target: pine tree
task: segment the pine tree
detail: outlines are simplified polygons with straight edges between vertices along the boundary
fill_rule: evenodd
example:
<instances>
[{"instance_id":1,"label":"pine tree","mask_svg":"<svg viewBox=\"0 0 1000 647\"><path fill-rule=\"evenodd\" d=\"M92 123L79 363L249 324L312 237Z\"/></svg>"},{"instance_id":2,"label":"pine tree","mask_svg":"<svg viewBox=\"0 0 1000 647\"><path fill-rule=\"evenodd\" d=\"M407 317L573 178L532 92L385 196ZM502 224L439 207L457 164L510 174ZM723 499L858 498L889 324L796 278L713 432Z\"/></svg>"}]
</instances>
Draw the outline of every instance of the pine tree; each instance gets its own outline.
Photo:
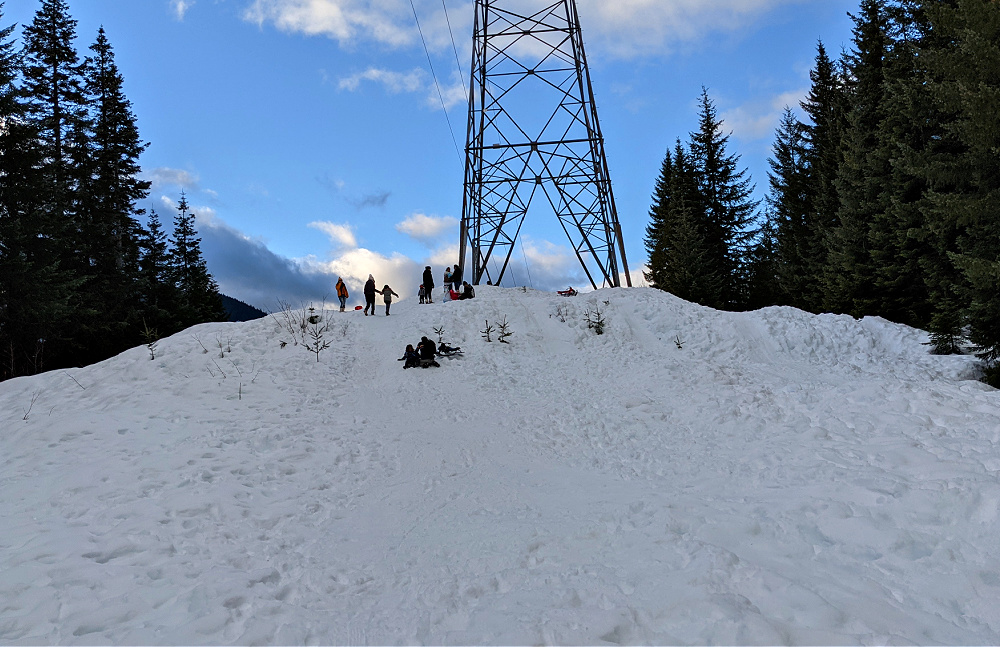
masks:
<instances>
[{"instance_id":1,"label":"pine tree","mask_svg":"<svg viewBox=\"0 0 1000 647\"><path fill-rule=\"evenodd\" d=\"M809 181L807 200L809 211L804 223L807 232L806 246L803 252L804 269L799 293L792 303L810 312L819 313L824 309L824 290L822 279L828 274L830 236L839 223L840 197L836 185L836 181L843 156L842 145L845 112L847 97L842 75L828 56L823 43L818 42L814 68L810 72L811 87L806 99L800 105L810 119L804 126L804 166L808 169Z\"/></svg>"},{"instance_id":2,"label":"pine tree","mask_svg":"<svg viewBox=\"0 0 1000 647\"><path fill-rule=\"evenodd\" d=\"M955 251L948 255L961 276L949 294L935 293L936 323L944 327L958 319L968 324L970 338L987 364L988 380L1000 387L1000 272L1000 223L996 205L1000 203L1000 119L996 107L1000 101L1000 12L993 0L956 0L952 2L928 3L926 10L933 30L938 33L933 46L924 48L920 54L928 72L926 83L936 105L946 117L941 140L927 159L923 169L930 184L927 209L928 226L944 243L954 236ZM947 271L931 277L937 286L947 282ZM957 314L954 309L954 300L963 307Z\"/></svg>"},{"instance_id":3,"label":"pine tree","mask_svg":"<svg viewBox=\"0 0 1000 647\"><path fill-rule=\"evenodd\" d=\"M723 302L724 280L709 260L710 250L706 244L706 230L709 225L702 207L703 201L700 195L696 172L681 142L677 141L673 155L668 154L657 187L657 194L661 199L652 206L656 221L656 232L650 232L649 238L655 239L656 245L651 253L649 278L654 286L689 301L718 308Z\"/></svg>"},{"instance_id":4,"label":"pine tree","mask_svg":"<svg viewBox=\"0 0 1000 647\"><path fill-rule=\"evenodd\" d=\"M884 0L862 0L859 14L854 16L854 47L846 56L850 108L847 114L845 135L843 139L843 158L837 180L838 193L840 197L839 222L829 237L829 263L824 282L826 308L860 317L877 313L877 297L872 279L877 271L870 250L870 236L873 219L887 209L891 166L887 148L881 136L885 116L886 60L889 45L888 22Z\"/></svg>"},{"instance_id":5,"label":"pine tree","mask_svg":"<svg viewBox=\"0 0 1000 647\"><path fill-rule=\"evenodd\" d=\"M151 209L148 219L147 227L142 233L140 239L141 254L139 262L139 288L141 307L139 316L144 326L157 331L160 336L166 336L182 330L175 314L180 303L178 290L173 282L166 234L163 229L156 211Z\"/></svg>"},{"instance_id":6,"label":"pine tree","mask_svg":"<svg viewBox=\"0 0 1000 647\"><path fill-rule=\"evenodd\" d=\"M747 265L748 287L747 310L755 310L765 307L785 304L785 296L780 282L781 269L777 233L775 225L776 218L768 212L763 218L760 226L755 235Z\"/></svg>"},{"instance_id":7,"label":"pine tree","mask_svg":"<svg viewBox=\"0 0 1000 647\"><path fill-rule=\"evenodd\" d=\"M873 214L868 245L875 271L871 279L875 293L874 313L894 321L925 328L930 320L929 292L923 262L932 253L925 232L922 204L927 190L927 181L907 163L908 151L923 151L940 136L940 124L919 70L918 48L930 35L921 11L911 0L905 0L888 7L889 42L884 63L885 90L883 116L879 131L881 155L889 160L890 170L882 188L884 209Z\"/></svg>"},{"instance_id":8,"label":"pine tree","mask_svg":"<svg viewBox=\"0 0 1000 647\"><path fill-rule=\"evenodd\" d=\"M171 240L170 259L171 277L180 294L181 302L177 312L182 327L210 321L224 321L227 317L220 297L217 284L209 273L200 248L200 239L197 235L194 214L190 212L186 197L183 193L177 208L178 213L174 221L174 234Z\"/></svg>"},{"instance_id":9,"label":"pine tree","mask_svg":"<svg viewBox=\"0 0 1000 647\"><path fill-rule=\"evenodd\" d=\"M79 289L90 277L89 259L80 252L79 239L83 224L78 211L79 187L85 182L88 170L88 117L80 65L73 44L76 22L70 17L65 0L43 0L41 7L24 31L23 88L25 120L33 131L38 163L31 171L30 183L35 194L31 207L23 222L26 247L22 252L34 275L21 298L31 304L23 322L37 348L30 358L31 370L72 363L82 340L75 339L77 323L92 317L93 313Z\"/></svg>"},{"instance_id":10,"label":"pine tree","mask_svg":"<svg viewBox=\"0 0 1000 647\"><path fill-rule=\"evenodd\" d=\"M146 146L140 139L130 103L124 96L123 79L116 65L111 45L102 27L85 63L86 96L93 109L93 132L90 138L89 172L85 186L80 187L80 201L82 215L81 248L90 260L93 276L87 288L88 298L99 315L92 332L95 339L104 339L107 343L90 345L97 357L110 355L138 342L141 323L134 305L138 302L139 244L140 227L134 216L144 213L135 205L148 194L149 182L139 179L140 168L137 160Z\"/></svg>"},{"instance_id":11,"label":"pine tree","mask_svg":"<svg viewBox=\"0 0 1000 647\"><path fill-rule=\"evenodd\" d=\"M810 218L814 215L811 170L808 159L805 125L798 121L790 109L786 108L777 131L773 158L768 160L771 170L769 174L770 192L767 198L768 207L767 231L759 243L766 246L757 251L758 263L768 246L773 245L773 261L776 265L779 299L785 304L807 309L811 302L810 295L816 288L814 275L809 274L812 267L812 243L814 233L810 227Z\"/></svg>"},{"instance_id":12,"label":"pine tree","mask_svg":"<svg viewBox=\"0 0 1000 647\"><path fill-rule=\"evenodd\" d=\"M663 273L665 266L664 255L670 240L669 223L669 217L671 177L674 161L669 149L662 163L660 173L654 186L653 201L649 213L650 221L646 228L645 246L649 259L647 265L649 269L644 274L646 281L651 287L663 289L664 280Z\"/></svg>"},{"instance_id":13,"label":"pine tree","mask_svg":"<svg viewBox=\"0 0 1000 647\"><path fill-rule=\"evenodd\" d=\"M35 124L45 164L43 178L47 192L46 208L63 228L74 234L79 227L73 220L74 193L80 181L75 165L87 154L76 149L86 137L88 126L87 104L81 65L74 44L76 21L70 17L65 0L44 0L31 25L25 27L24 93L27 99L27 117Z\"/></svg>"},{"instance_id":14,"label":"pine tree","mask_svg":"<svg viewBox=\"0 0 1000 647\"><path fill-rule=\"evenodd\" d=\"M759 203L751 199L754 188L745 169L738 170L739 156L726 152L729 136L722 134L722 121L718 118L717 110L704 88L700 101L699 130L691 134L690 149L698 183L701 205L695 209L703 210L707 223L705 235L708 269L722 280L722 308L735 310L745 306L747 289L745 271L752 233L750 229Z\"/></svg>"}]
</instances>

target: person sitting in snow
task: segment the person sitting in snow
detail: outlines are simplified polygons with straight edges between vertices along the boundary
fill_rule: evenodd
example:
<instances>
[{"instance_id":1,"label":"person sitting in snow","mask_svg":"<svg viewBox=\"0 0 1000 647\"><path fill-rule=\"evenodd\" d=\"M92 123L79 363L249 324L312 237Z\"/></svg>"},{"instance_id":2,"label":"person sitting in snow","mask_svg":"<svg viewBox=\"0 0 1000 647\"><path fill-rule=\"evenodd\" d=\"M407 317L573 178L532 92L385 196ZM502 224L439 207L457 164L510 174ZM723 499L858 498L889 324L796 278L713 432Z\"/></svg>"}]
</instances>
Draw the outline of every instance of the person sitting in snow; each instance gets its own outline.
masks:
<instances>
[{"instance_id":1,"label":"person sitting in snow","mask_svg":"<svg viewBox=\"0 0 1000 647\"><path fill-rule=\"evenodd\" d=\"M406 369L420 366L420 356L414 348L412 344L407 344L404 355L400 360L405 362L403 368Z\"/></svg>"},{"instance_id":2,"label":"person sitting in snow","mask_svg":"<svg viewBox=\"0 0 1000 647\"><path fill-rule=\"evenodd\" d=\"M439 367L440 365L435 359L437 352L436 343L424 336L418 346L422 369L432 366Z\"/></svg>"},{"instance_id":3,"label":"person sitting in snow","mask_svg":"<svg viewBox=\"0 0 1000 647\"><path fill-rule=\"evenodd\" d=\"M473 286L463 280L463 290L460 299L471 299L475 298L475 292Z\"/></svg>"}]
</instances>

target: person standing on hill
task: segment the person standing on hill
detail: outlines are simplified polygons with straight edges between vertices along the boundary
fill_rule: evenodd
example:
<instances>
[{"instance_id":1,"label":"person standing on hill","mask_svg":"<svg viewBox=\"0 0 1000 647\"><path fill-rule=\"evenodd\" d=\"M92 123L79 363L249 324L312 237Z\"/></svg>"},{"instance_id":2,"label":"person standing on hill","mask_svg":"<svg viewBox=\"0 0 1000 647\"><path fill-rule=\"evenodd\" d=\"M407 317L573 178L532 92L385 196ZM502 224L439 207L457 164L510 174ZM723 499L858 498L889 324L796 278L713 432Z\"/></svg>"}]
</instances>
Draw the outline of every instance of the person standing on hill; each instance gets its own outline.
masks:
<instances>
[{"instance_id":1,"label":"person standing on hill","mask_svg":"<svg viewBox=\"0 0 1000 647\"><path fill-rule=\"evenodd\" d=\"M340 311L344 313L346 305L346 301L349 296L348 290L341 276L338 279L336 286L336 290L340 303Z\"/></svg>"},{"instance_id":2,"label":"person standing on hill","mask_svg":"<svg viewBox=\"0 0 1000 647\"><path fill-rule=\"evenodd\" d=\"M385 304L385 313L388 317L390 313L389 311L392 300L392 296L395 295L398 299L399 295L392 290L387 283L380 292L383 296L383 300Z\"/></svg>"},{"instance_id":3,"label":"person standing on hill","mask_svg":"<svg viewBox=\"0 0 1000 647\"><path fill-rule=\"evenodd\" d=\"M443 287L444 293L444 300L447 301L453 286L453 277L451 267L447 267L444 274L444 283Z\"/></svg>"},{"instance_id":4,"label":"person standing on hill","mask_svg":"<svg viewBox=\"0 0 1000 647\"><path fill-rule=\"evenodd\" d=\"M370 274L364 288L364 293L366 301L366 305L364 311L366 317L369 313L369 307L371 310L371 314L375 315L375 295L377 291L373 275Z\"/></svg>"},{"instance_id":5,"label":"person standing on hill","mask_svg":"<svg viewBox=\"0 0 1000 647\"><path fill-rule=\"evenodd\" d=\"M432 295L434 286L433 277L431 266L427 265L423 273L423 283L425 290L427 303L433 303Z\"/></svg>"}]
</instances>

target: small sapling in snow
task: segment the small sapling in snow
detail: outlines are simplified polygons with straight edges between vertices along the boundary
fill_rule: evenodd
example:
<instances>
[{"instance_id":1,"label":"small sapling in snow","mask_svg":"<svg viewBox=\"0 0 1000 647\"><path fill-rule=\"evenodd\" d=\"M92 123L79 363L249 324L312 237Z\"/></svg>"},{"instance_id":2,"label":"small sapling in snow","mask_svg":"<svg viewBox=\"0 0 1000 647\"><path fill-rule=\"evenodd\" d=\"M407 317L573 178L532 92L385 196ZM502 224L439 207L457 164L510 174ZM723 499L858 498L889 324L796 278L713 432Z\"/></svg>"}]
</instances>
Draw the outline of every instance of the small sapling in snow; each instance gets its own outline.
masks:
<instances>
[{"instance_id":1,"label":"small sapling in snow","mask_svg":"<svg viewBox=\"0 0 1000 647\"><path fill-rule=\"evenodd\" d=\"M309 309L309 316L304 320L306 323L306 339L304 343L305 348L316 355L316 361L319 362L321 352L329 348L331 343L323 337L330 329L330 321L324 322L324 317L311 306Z\"/></svg>"},{"instance_id":2,"label":"small sapling in snow","mask_svg":"<svg viewBox=\"0 0 1000 647\"><path fill-rule=\"evenodd\" d=\"M491 336L495 329L489 324L488 320L486 320L486 328L482 331L480 331L484 339L488 342L492 342Z\"/></svg>"},{"instance_id":3,"label":"small sapling in snow","mask_svg":"<svg viewBox=\"0 0 1000 647\"><path fill-rule=\"evenodd\" d=\"M510 343L505 339L513 334L513 332L509 330L509 325L506 319L505 315L503 319L498 325L499 326L498 337L498 342L510 344Z\"/></svg>"},{"instance_id":4,"label":"small sapling in snow","mask_svg":"<svg viewBox=\"0 0 1000 647\"><path fill-rule=\"evenodd\" d=\"M26 421L28 420L30 413L33 407L39 396L39 392L34 392L28 407L27 410L22 409L24 412L23 420Z\"/></svg>"},{"instance_id":5,"label":"small sapling in snow","mask_svg":"<svg viewBox=\"0 0 1000 647\"><path fill-rule=\"evenodd\" d=\"M150 329L144 320L144 327L142 335L143 336L143 340L150 354L150 360L154 360L156 349L159 340L156 329Z\"/></svg>"},{"instance_id":6,"label":"small sapling in snow","mask_svg":"<svg viewBox=\"0 0 1000 647\"><path fill-rule=\"evenodd\" d=\"M597 335L604 335L605 320L602 312L598 306L592 311L588 309L585 313L585 320L589 329L594 330Z\"/></svg>"}]
</instances>

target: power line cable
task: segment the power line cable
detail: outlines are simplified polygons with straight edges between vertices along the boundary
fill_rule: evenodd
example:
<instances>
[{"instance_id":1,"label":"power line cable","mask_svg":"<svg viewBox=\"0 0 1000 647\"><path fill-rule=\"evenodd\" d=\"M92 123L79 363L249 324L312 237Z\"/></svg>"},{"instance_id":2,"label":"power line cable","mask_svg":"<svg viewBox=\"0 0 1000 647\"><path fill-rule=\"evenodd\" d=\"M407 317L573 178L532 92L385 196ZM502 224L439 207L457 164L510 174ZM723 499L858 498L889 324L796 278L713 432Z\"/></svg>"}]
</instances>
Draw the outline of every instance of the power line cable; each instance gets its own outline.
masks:
<instances>
[{"instance_id":1,"label":"power line cable","mask_svg":"<svg viewBox=\"0 0 1000 647\"><path fill-rule=\"evenodd\" d=\"M447 108L443 95L440 84L436 75L425 37L424 36L413 0L410 0L411 7L419 34L421 39L435 86L446 118L453 142L460 164L464 164Z\"/></svg>"},{"instance_id":2,"label":"power line cable","mask_svg":"<svg viewBox=\"0 0 1000 647\"><path fill-rule=\"evenodd\" d=\"M453 47L459 78L462 78L462 68L452 27L448 11L445 0L442 0L442 5Z\"/></svg>"},{"instance_id":3,"label":"power line cable","mask_svg":"<svg viewBox=\"0 0 1000 647\"><path fill-rule=\"evenodd\" d=\"M530 269L527 257L524 249L523 240L519 241L521 245L522 251L522 255L524 259L525 266L528 280L528 285L533 288L533 284L530 273Z\"/></svg>"}]
</instances>

